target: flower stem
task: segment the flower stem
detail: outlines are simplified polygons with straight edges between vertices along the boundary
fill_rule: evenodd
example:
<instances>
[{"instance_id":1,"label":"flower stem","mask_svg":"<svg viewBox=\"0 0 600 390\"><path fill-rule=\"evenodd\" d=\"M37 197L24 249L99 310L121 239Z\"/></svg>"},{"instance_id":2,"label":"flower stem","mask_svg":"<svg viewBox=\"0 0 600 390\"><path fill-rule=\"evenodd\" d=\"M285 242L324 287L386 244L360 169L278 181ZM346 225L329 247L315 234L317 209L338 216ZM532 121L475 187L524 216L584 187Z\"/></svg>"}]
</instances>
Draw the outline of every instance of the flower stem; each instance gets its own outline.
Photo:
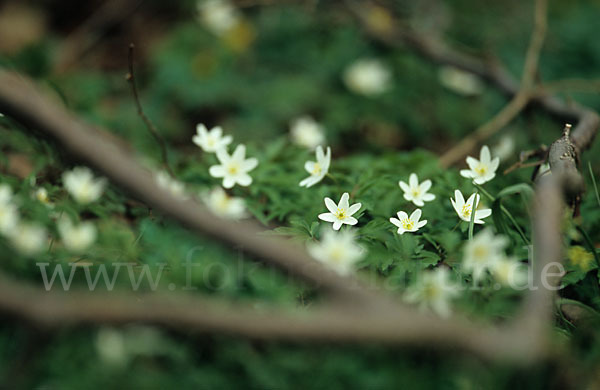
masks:
<instances>
[{"instance_id":1,"label":"flower stem","mask_svg":"<svg viewBox=\"0 0 600 390\"><path fill-rule=\"evenodd\" d=\"M474 221L475 217L476 210L479 202L478 200L479 196L479 191L477 187L471 208L470 221L469 220L468 239L471 241L473 238Z\"/></svg>"},{"instance_id":2,"label":"flower stem","mask_svg":"<svg viewBox=\"0 0 600 390\"><path fill-rule=\"evenodd\" d=\"M526 244L530 244L529 240L515 219L509 211L500 203L500 209L514 226L520 236ZM496 198L479 185L475 183L475 187L480 191L493 202L497 199Z\"/></svg>"}]
</instances>

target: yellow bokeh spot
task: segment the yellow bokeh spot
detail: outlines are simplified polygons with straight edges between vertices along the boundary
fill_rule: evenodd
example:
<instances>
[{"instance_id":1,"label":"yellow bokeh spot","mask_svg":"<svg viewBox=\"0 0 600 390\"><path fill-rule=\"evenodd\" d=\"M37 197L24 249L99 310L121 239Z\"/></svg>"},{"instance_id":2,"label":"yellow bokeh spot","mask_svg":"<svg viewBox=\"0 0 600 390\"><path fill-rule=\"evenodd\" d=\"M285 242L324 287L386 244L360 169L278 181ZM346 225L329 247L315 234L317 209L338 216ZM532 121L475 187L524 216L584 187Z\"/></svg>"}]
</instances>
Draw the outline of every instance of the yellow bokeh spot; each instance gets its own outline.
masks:
<instances>
[{"instance_id":1,"label":"yellow bokeh spot","mask_svg":"<svg viewBox=\"0 0 600 390\"><path fill-rule=\"evenodd\" d=\"M584 271L588 271L591 267L591 264L594 259L593 254L589 252L581 246L572 246L568 251L568 258L571 264L577 266Z\"/></svg>"}]
</instances>

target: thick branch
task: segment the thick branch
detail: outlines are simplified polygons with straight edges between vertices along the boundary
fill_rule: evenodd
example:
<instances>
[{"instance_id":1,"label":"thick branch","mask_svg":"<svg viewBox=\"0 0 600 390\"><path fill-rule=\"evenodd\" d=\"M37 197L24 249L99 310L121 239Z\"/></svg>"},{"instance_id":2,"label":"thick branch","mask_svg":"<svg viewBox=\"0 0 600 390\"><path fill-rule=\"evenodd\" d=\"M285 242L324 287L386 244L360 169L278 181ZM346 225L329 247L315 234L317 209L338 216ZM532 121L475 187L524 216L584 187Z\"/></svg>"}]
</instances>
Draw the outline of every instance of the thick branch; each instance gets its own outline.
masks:
<instances>
[{"instance_id":1,"label":"thick branch","mask_svg":"<svg viewBox=\"0 0 600 390\"><path fill-rule=\"evenodd\" d=\"M108 176L113 182L154 208L175 219L192 229L215 238L225 244L255 256L315 284L319 287L352 300L373 300L375 306L386 301L385 297L375 299L374 294L354 279L340 277L309 257L301 247L292 245L282 239L258 235L263 230L252 222L234 222L216 218L203 206L193 200L182 201L173 197L169 192L158 186L151 172L145 169L131 157L129 152L109 141L105 133L86 124L74 117L61 106L43 97L32 84L20 76L0 70L0 111L16 119L22 123L57 140L66 150Z\"/></svg>"}]
</instances>

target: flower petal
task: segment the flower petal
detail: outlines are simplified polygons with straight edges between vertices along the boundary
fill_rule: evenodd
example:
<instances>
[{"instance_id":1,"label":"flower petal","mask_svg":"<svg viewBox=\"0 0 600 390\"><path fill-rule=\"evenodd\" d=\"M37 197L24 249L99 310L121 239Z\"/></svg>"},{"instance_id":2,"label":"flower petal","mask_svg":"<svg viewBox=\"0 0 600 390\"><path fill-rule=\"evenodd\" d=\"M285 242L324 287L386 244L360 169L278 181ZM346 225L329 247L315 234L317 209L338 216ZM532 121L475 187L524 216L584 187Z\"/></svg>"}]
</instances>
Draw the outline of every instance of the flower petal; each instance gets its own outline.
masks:
<instances>
[{"instance_id":1,"label":"flower petal","mask_svg":"<svg viewBox=\"0 0 600 390\"><path fill-rule=\"evenodd\" d=\"M236 180L240 186L249 186L252 182L253 181L251 176L247 174L244 173L237 176Z\"/></svg>"},{"instance_id":2,"label":"flower petal","mask_svg":"<svg viewBox=\"0 0 600 390\"><path fill-rule=\"evenodd\" d=\"M209 168L209 174L213 177L220 178L225 176L225 169L223 165L214 165Z\"/></svg>"},{"instance_id":3,"label":"flower petal","mask_svg":"<svg viewBox=\"0 0 600 390\"><path fill-rule=\"evenodd\" d=\"M461 170L460 169L460 174L462 177L469 178L473 178L473 171L465 169Z\"/></svg>"},{"instance_id":4,"label":"flower petal","mask_svg":"<svg viewBox=\"0 0 600 390\"><path fill-rule=\"evenodd\" d=\"M407 219L408 219L408 217L407 213L403 211L399 211L397 214L397 215L400 220Z\"/></svg>"},{"instance_id":5,"label":"flower petal","mask_svg":"<svg viewBox=\"0 0 600 390\"><path fill-rule=\"evenodd\" d=\"M312 173L314 170L315 164L317 164L313 161L306 161L304 165L305 170L312 175Z\"/></svg>"},{"instance_id":6,"label":"flower petal","mask_svg":"<svg viewBox=\"0 0 600 390\"><path fill-rule=\"evenodd\" d=\"M245 145L241 144L237 146L231 157L232 160L241 161L243 161L245 158L246 153L246 149Z\"/></svg>"},{"instance_id":7,"label":"flower petal","mask_svg":"<svg viewBox=\"0 0 600 390\"><path fill-rule=\"evenodd\" d=\"M318 215L318 218L324 221L329 222L334 222L338 220L332 213L322 213Z\"/></svg>"},{"instance_id":8,"label":"flower petal","mask_svg":"<svg viewBox=\"0 0 600 390\"><path fill-rule=\"evenodd\" d=\"M408 193L410 192L410 188L408 184L402 181L399 181L399 185L402 190L406 193Z\"/></svg>"},{"instance_id":9,"label":"flower petal","mask_svg":"<svg viewBox=\"0 0 600 390\"><path fill-rule=\"evenodd\" d=\"M351 217L347 217L342 221L341 222L351 225L355 225L359 222L358 221L356 218L349 216Z\"/></svg>"},{"instance_id":10,"label":"flower petal","mask_svg":"<svg viewBox=\"0 0 600 390\"><path fill-rule=\"evenodd\" d=\"M324 200L326 206L328 210L332 213L336 213L338 208L334 201L330 198L329 197L325 197Z\"/></svg>"},{"instance_id":11,"label":"flower petal","mask_svg":"<svg viewBox=\"0 0 600 390\"><path fill-rule=\"evenodd\" d=\"M402 226L402 225L399 219L392 217L389 220L390 222L399 228L403 227Z\"/></svg>"},{"instance_id":12,"label":"flower petal","mask_svg":"<svg viewBox=\"0 0 600 390\"><path fill-rule=\"evenodd\" d=\"M490 151L487 145L483 145L480 152L480 162L486 165L490 165L489 164L491 160L491 156Z\"/></svg>"},{"instance_id":13,"label":"flower petal","mask_svg":"<svg viewBox=\"0 0 600 390\"><path fill-rule=\"evenodd\" d=\"M336 231L340 229L343 224L343 222L341 220L337 219L333 224L333 229L336 230Z\"/></svg>"},{"instance_id":14,"label":"flower petal","mask_svg":"<svg viewBox=\"0 0 600 390\"><path fill-rule=\"evenodd\" d=\"M421 209L416 209L410 216L410 220L414 222L418 222L422 214L422 213Z\"/></svg>"},{"instance_id":15,"label":"flower petal","mask_svg":"<svg viewBox=\"0 0 600 390\"><path fill-rule=\"evenodd\" d=\"M354 204L347 209L347 213L350 217L351 216L354 214L361 208L362 204L361 203L358 203Z\"/></svg>"},{"instance_id":16,"label":"flower petal","mask_svg":"<svg viewBox=\"0 0 600 390\"><path fill-rule=\"evenodd\" d=\"M247 172L253 170L258 164L258 160L255 158L250 158L245 160L244 160L242 164L242 169Z\"/></svg>"},{"instance_id":17,"label":"flower petal","mask_svg":"<svg viewBox=\"0 0 600 390\"><path fill-rule=\"evenodd\" d=\"M221 148L216 151L216 155L218 159L221 164L224 164L230 160L230 157L228 153L227 152L226 148Z\"/></svg>"},{"instance_id":18,"label":"flower petal","mask_svg":"<svg viewBox=\"0 0 600 390\"><path fill-rule=\"evenodd\" d=\"M418 178L416 174L415 173L411 173L409 177L409 184L411 188L413 188L418 187L419 183L418 182Z\"/></svg>"},{"instance_id":19,"label":"flower petal","mask_svg":"<svg viewBox=\"0 0 600 390\"><path fill-rule=\"evenodd\" d=\"M422 182L419 187L421 192L424 193L428 191L431 188L432 184L431 180L426 180Z\"/></svg>"},{"instance_id":20,"label":"flower petal","mask_svg":"<svg viewBox=\"0 0 600 390\"><path fill-rule=\"evenodd\" d=\"M473 170L479 165L479 160L475 159L474 157L468 156L466 159L466 161L470 169Z\"/></svg>"},{"instance_id":21,"label":"flower petal","mask_svg":"<svg viewBox=\"0 0 600 390\"><path fill-rule=\"evenodd\" d=\"M235 181L233 178L229 177L224 177L222 185L223 185L223 187L228 189L233 187L235 185Z\"/></svg>"},{"instance_id":22,"label":"flower petal","mask_svg":"<svg viewBox=\"0 0 600 390\"><path fill-rule=\"evenodd\" d=\"M349 195L346 191L342 196L338 205L341 209L347 210L349 206Z\"/></svg>"}]
</instances>

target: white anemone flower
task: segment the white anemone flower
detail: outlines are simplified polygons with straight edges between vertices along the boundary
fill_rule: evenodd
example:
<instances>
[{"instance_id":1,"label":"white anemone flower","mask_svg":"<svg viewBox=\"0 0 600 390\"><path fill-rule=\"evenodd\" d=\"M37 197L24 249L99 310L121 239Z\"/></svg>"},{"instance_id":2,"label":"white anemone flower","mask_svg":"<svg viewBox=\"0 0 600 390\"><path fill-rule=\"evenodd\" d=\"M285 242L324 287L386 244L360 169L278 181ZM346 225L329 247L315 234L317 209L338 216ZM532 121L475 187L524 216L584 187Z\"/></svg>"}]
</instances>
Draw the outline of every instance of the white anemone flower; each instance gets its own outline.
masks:
<instances>
[{"instance_id":1,"label":"white anemone flower","mask_svg":"<svg viewBox=\"0 0 600 390\"><path fill-rule=\"evenodd\" d=\"M89 222L83 222L76 226L71 221L68 217L63 217L57 224L58 230L65 248L72 252L82 252L95 242L97 235L97 230L93 223Z\"/></svg>"},{"instance_id":2,"label":"white anemone flower","mask_svg":"<svg viewBox=\"0 0 600 390\"><path fill-rule=\"evenodd\" d=\"M223 132L220 126L213 127L209 132L204 124L198 124L196 129L198 133L192 137L193 143L200 147L204 151L209 153L213 153L222 148L224 148L232 142L233 138L231 135L223 136Z\"/></svg>"},{"instance_id":3,"label":"white anemone flower","mask_svg":"<svg viewBox=\"0 0 600 390\"><path fill-rule=\"evenodd\" d=\"M354 264L365 255L365 250L355 242L355 238L353 233L349 231L337 232L328 229L323 235L322 241L318 243L308 243L307 248L310 255L314 258L341 275L346 275L351 273Z\"/></svg>"},{"instance_id":4,"label":"white anemone flower","mask_svg":"<svg viewBox=\"0 0 600 390\"><path fill-rule=\"evenodd\" d=\"M457 283L451 281L448 268L439 267L431 271L424 272L416 283L408 288L403 299L409 303L418 303L421 309L430 309L440 316L445 318L451 316L451 308L450 301L459 295L461 288Z\"/></svg>"},{"instance_id":5,"label":"white anemone flower","mask_svg":"<svg viewBox=\"0 0 600 390\"><path fill-rule=\"evenodd\" d=\"M228 219L237 220L247 217L245 203L244 199L230 196L220 187L216 187L209 192L202 195L204 201L211 212L220 217Z\"/></svg>"},{"instance_id":6,"label":"white anemone flower","mask_svg":"<svg viewBox=\"0 0 600 390\"><path fill-rule=\"evenodd\" d=\"M424 207L424 202L428 202L435 199L435 195L428 193L428 190L431 188L432 184L431 180L426 180L419 184L418 176L414 173L411 173L408 184L403 181L399 181L399 185L404 192L404 198L408 201L413 202L416 206L420 207Z\"/></svg>"},{"instance_id":7,"label":"white anemone flower","mask_svg":"<svg viewBox=\"0 0 600 390\"><path fill-rule=\"evenodd\" d=\"M175 179L168 173L164 171L160 171L155 174L155 179L159 187L165 189L175 197L181 200L187 199L188 197L184 183L181 182Z\"/></svg>"},{"instance_id":8,"label":"white anemone flower","mask_svg":"<svg viewBox=\"0 0 600 390\"><path fill-rule=\"evenodd\" d=\"M231 156L225 149L219 149L217 152L217 157L220 163L220 165L211 166L209 170L210 175L217 178L223 178L223 187L228 189L233 187L236 183L242 186L248 186L252 183L252 179L248 172L254 169L258 164L258 160L255 158L245 158L246 150L245 145L239 144Z\"/></svg>"},{"instance_id":9,"label":"white anemone flower","mask_svg":"<svg viewBox=\"0 0 600 390\"><path fill-rule=\"evenodd\" d=\"M490 151L487 145L481 147L480 155L480 159L478 160L473 157L469 156L465 159L470 169L464 169L460 171L461 176L473 179L473 182L480 185L492 180L495 176L500 160L498 157L492 159Z\"/></svg>"},{"instance_id":10,"label":"white anemone flower","mask_svg":"<svg viewBox=\"0 0 600 390\"><path fill-rule=\"evenodd\" d=\"M20 223L9 233L9 237L14 248L25 255L34 255L42 251L47 243L48 234L45 228L36 224Z\"/></svg>"},{"instance_id":11,"label":"white anemone flower","mask_svg":"<svg viewBox=\"0 0 600 390\"><path fill-rule=\"evenodd\" d=\"M75 167L73 170L65 172L62 176L64 187L78 203L84 204L88 204L98 200L101 196L106 186L107 182L105 178L96 179L90 169L86 167Z\"/></svg>"},{"instance_id":12,"label":"white anemone flower","mask_svg":"<svg viewBox=\"0 0 600 390\"><path fill-rule=\"evenodd\" d=\"M292 120L290 127L290 132L293 142L299 145L310 149L314 149L318 146L324 144L325 140L324 130L322 125L309 116L303 116Z\"/></svg>"},{"instance_id":13,"label":"white anemone flower","mask_svg":"<svg viewBox=\"0 0 600 390\"><path fill-rule=\"evenodd\" d=\"M462 194L459 190L455 190L455 199L451 199L452 204L460 219L469 223L471 218L471 213L473 209L473 203L475 203L475 208L474 223L479 224L484 224L483 218L485 218L491 215L492 211L491 209L476 209L479 205L480 195L474 193L470 196L466 202Z\"/></svg>"},{"instance_id":14,"label":"white anemone flower","mask_svg":"<svg viewBox=\"0 0 600 390\"><path fill-rule=\"evenodd\" d=\"M473 239L467 242L464 248L462 267L465 272L472 273L475 282L479 281L484 276L486 271L493 270L497 262L505 258L504 249L508 243L507 237L499 236L494 236L490 228L486 228L473 237Z\"/></svg>"},{"instance_id":15,"label":"white anemone flower","mask_svg":"<svg viewBox=\"0 0 600 390\"><path fill-rule=\"evenodd\" d=\"M307 161L305 164L305 170L309 172L310 176L302 180L299 184L301 186L310 187L316 184L322 180L328 173L331 159L331 151L330 147L327 147L327 151L325 154L322 147L318 146L316 150L316 161Z\"/></svg>"},{"instance_id":16,"label":"white anemone flower","mask_svg":"<svg viewBox=\"0 0 600 390\"><path fill-rule=\"evenodd\" d=\"M392 75L388 67L384 65L380 60L368 58L366 59L360 59L351 64L345 71L343 77L345 83L349 89L356 93L371 97L382 93L388 90L391 84Z\"/></svg>"},{"instance_id":17,"label":"white anemone flower","mask_svg":"<svg viewBox=\"0 0 600 390\"><path fill-rule=\"evenodd\" d=\"M319 214L318 218L324 221L333 223L333 230L339 230L343 224L354 225L358 224L358 220L351 215L355 214L361 207L361 203L357 203L350 206L349 203L349 195L346 191L342 196L337 206L332 199L325 197L324 201L327 208L330 212Z\"/></svg>"},{"instance_id":18,"label":"white anemone flower","mask_svg":"<svg viewBox=\"0 0 600 390\"><path fill-rule=\"evenodd\" d=\"M427 224L427 220L419 221L422 213L420 209L416 209L409 217L407 213L403 211L399 211L397 214L398 218L389 218L391 223L398 227L397 233L401 235L407 232L415 232Z\"/></svg>"}]
</instances>

